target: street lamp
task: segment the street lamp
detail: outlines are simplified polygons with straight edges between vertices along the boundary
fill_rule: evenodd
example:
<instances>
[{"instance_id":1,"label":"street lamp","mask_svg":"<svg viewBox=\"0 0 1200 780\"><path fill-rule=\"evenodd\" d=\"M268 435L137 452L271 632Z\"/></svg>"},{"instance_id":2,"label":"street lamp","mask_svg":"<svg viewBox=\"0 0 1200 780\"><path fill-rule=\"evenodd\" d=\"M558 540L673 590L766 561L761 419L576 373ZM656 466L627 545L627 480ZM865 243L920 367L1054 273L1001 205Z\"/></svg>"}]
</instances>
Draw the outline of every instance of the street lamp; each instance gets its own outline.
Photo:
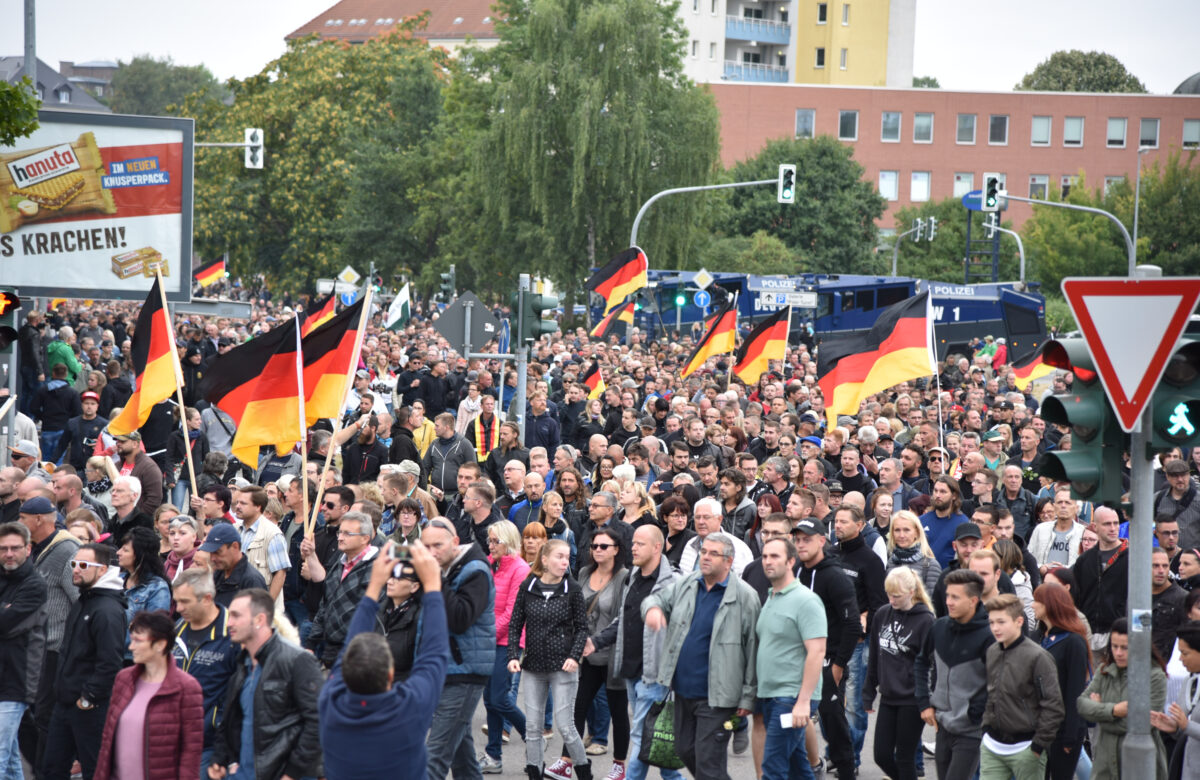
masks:
<instances>
[{"instance_id":1,"label":"street lamp","mask_svg":"<svg viewBox=\"0 0 1200 780\"><path fill-rule=\"evenodd\" d=\"M1133 233L1132 237L1134 266L1136 266L1137 245L1140 195L1141 157L1144 153L1153 149L1155 147L1139 146L1137 150L1137 166L1135 190L1135 202L1133 218Z\"/></svg>"}]
</instances>

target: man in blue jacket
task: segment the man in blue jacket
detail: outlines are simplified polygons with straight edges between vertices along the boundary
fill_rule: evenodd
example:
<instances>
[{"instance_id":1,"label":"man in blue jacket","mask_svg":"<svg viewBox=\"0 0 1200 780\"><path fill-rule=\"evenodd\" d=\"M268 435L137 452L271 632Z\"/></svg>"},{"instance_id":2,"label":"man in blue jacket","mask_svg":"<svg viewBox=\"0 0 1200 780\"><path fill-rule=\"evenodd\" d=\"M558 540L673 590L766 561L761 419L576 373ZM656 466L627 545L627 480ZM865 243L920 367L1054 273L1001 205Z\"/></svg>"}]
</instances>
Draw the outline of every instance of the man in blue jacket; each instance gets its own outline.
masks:
<instances>
[{"instance_id":1,"label":"man in blue jacket","mask_svg":"<svg viewBox=\"0 0 1200 780\"><path fill-rule=\"evenodd\" d=\"M422 607L423 633L408 680L394 687L393 659L385 637L374 632L382 589L402 566L385 551L375 558L367 588L350 624L345 647L319 697L319 715L326 776L329 780L344 778L421 780L427 773L425 740L445 679L449 658L447 623L439 563L419 541L409 546L411 565L423 585Z\"/></svg>"}]
</instances>

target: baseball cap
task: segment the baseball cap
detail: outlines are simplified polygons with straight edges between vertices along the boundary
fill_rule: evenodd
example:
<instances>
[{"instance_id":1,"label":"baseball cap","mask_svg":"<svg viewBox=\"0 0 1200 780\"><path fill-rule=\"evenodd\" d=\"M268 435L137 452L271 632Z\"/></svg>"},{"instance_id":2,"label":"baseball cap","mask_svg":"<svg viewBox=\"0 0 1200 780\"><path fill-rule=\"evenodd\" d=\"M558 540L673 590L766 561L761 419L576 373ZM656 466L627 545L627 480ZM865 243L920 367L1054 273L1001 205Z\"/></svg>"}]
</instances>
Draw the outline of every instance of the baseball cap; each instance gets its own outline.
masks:
<instances>
[{"instance_id":1,"label":"baseball cap","mask_svg":"<svg viewBox=\"0 0 1200 780\"><path fill-rule=\"evenodd\" d=\"M932 454L933 452L937 452L943 455L946 459L950 459L950 454L947 449L939 446L938 447L929 448L929 454Z\"/></svg>"},{"instance_id":2,"label":"baseball cap","mask_svg":"<svg viewBox=\"0 0 1200 780\"><path fill-rule=\"evenodd\" d=\"M848 415L839 415L837 418L837 426L853 426L857 425L856 419Z\"/></svg>"},{"instance_id":3,"label":"baseball cap","mask_svg":"<svg viewBox=\"0 0 1200 780\"><path fill-rule=\"evenodd\" d=\"M356 371L355 375L357 378L368 379L370 375L368 371L364 369L360 369Z\"/></svg>"},{"instance_id":4,"label":"baseball cap","mask_svg":"<svg viewBox=\"0 0 1200 780\"><path fill-rule=\"evenodd\" d=\"M17 441L15 445L9 447L10 451L16 454L37 459L39 455L39 450L37 444L30 440L22 439Z\"/></svg>"},{"instance_id":5,"label":"baseball cap","mask_svg":"<svg viewBox=\"0 0 1200 780\"><path fill-rule=\"evenodd\" d=\"M1000 400L995 405L995 410L1013 410L1014 406L1012 402L1005 400Z\"/></svg>"},{"instance_id":6,"label":"baseball cap","mask_svg":"<svg viewBox=\"0 0 1200 780\"><path fill-rule=\"evenodd\" d=\"M980 439L985 442L988 441L1001 440L1003 437L1001 433L993 429L994 430L988 430L981 434Z\"/></svg>"},{"instance_id":7,"label":"baseball cap","mask_svg":"<svg viewBox=\"0 0 1200 780\"><path fill-rule=\"evenodd\" d=\"M793 533L799 533L810 536L815 535L820 535L824 536L828 533L824 523L819 520L808 518L798 522L792 529Z\"/></svg>"},{"instance_id":8,"label":"baseball cap","mask_svg":"<svg viewBox=\"0 0 1200 780\"><path fill-rule=\"evenodd\" d=\"M241 535L233 525L228 523L219 523L212 527L199 550L208 553L214 552L224 546L235 542L240 544L242 540Z\"/></svg>"},{"instance_id":9,"label":"baseball cap","mask_svg":"<svg viewBox=\"0 0 1200 780\"><path fill-rule=\"evenodd\" d=\"M804 412L801 416L801 422L810 422L816 424L820 424L820 416L815 412L810 410Z\"/></svg>"},{"instance_id":10,"label":"baseball cap","mask_svg":"<svg viewBox=\"0 0 1200 780\"><path fill-rule=\"evenodd\" d=\"M981 539L982 535L979 526L972 522L963 522L956 527L954 540L959 541L965 539Z\"/></svg>"},{"instance_id":11,"label":"baseball cap","mask_svg":"<svg viewBox=\"0 0 1200 780\"><path fill-rule=\"evenodd\" d=\"M833 480L826 483L826 487L827 487L830 493L844 493L844 489L840 481L836 480Z\"/></svg>"},{"instance_id":12,"label":"baseball cap","mask_svg":"<svg viewBox=\"0 0 1200 780\"><path fill-rule=\"evenodd\" d=\"M823 443L821 438L816 436L806 436L799 441L806 442L818 447L821 447Z\"/></svg>"},{"instance_id":13,"label":"baseball cap","mask_svg":"<svg viewBox=\"0 0 1200 780\"><path fill-rule=\"evenodd\" d=\"M416 463L410 460L403 460L399 465L397 470L401 473L404 473L419 476L421 472L420 466Z\"/></svg>"},{"instance_id":14,"label":"baseball cap","mask_svg":"<svg viewBox=\"0 0 1200 780\"><path fill-rule=\"evenodd\" d=\"M639 422L639 426L642 428L655 428L657 424L652 416L647 415L642 417Z\"/></svg>"},{"instance_id":15,"label":"baseball cap","mask_svg":"<svg viewBox=\"0 0 1200 780\"><path fill-rule=\"evenodd\" d=\"M37 496L24 502L19 509L19 514L40 515L51 514L55 512L55 508L48 498Z\"/></svg>"},{"instance_id":16,"label":"baseball cap","mask_svg":"<svg viewBox=\"0 0 1200 780\"><path fill-rule=\"evenodd\" d=\"M82 393L80 397L81 401L84 400L91 400L99 402L100 398L99 394L93 391L88 390Z\"/></svg>"},{"instance_id":17,"label":"baseball cap","mask_svg":"<svg viewBox=\"0 0 1200 780\"><path fill-rule=\"evenodd\" d=\"M128 440L135 441L141 441L142 437L139 430L135 430L126 434L114 435L113 438L118 441Z\"/></svg>"}]
</instances>

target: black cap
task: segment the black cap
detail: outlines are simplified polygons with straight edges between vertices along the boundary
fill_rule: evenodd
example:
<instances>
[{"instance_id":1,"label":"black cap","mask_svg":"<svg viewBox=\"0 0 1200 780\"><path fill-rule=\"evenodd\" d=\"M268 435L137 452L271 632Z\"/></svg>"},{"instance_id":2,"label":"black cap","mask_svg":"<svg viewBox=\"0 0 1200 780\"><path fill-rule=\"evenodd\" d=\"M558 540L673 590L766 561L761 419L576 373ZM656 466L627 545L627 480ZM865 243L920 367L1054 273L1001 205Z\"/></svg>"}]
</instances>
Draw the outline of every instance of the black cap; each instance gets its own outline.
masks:
<instances>
[{"instance_id":1,"label":"black cap","mask_svg":"<svg viewBox=\"0 0 1200 780\"><path fill-rule=\"evenodd\" d=\"M844 489L840 481L836 480L831 480L825 484L830 493L840 493L844 494Z\"/></svg>"},{"instance_id":2,"label":"black cap","mask_svg":"<svg viewBox=\"0 0 1200 780\"><path fill-rule=\"evenodd\" d=\"M963 522L956 527L954 541L959 541L965 539L981 539L982 535L979 526L972 522Z\"/></svg>"},{"instance_id":3,"label":"black cap","mask_svg":"<svg viewBox=\"0 0 1200 780\"><path fill-rule=\"evenodd\" d=\"M799 533L805 535L819 535L823 536L827 535L827 530L825 525L822 521L811 518L807 518L798 522L792 529L793 533Z\"/></svg>"}]
</instances>

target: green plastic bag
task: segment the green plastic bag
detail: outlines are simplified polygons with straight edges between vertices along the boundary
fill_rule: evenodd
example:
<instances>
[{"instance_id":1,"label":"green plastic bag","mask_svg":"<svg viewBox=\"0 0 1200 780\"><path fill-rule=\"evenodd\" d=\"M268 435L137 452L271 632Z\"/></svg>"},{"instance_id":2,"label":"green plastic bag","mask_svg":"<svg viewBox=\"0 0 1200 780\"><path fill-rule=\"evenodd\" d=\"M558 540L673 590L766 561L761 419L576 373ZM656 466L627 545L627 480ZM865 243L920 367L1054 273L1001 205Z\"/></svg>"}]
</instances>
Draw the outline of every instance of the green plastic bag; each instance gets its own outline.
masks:
<instances>
[{"instance_id":1,"label":"green plastic bag","mask_svg":"<svg viewBox=\"0 0 1200 780\"><path fill-rule=\"evenodd\" d=\"M641 762L664 769L682 769L685 765L675 752L675 743L674 706L673 695L669 695L665 700L652 704L643 725L642 739L638 757Z\"/></svg>"}]
</instances>

